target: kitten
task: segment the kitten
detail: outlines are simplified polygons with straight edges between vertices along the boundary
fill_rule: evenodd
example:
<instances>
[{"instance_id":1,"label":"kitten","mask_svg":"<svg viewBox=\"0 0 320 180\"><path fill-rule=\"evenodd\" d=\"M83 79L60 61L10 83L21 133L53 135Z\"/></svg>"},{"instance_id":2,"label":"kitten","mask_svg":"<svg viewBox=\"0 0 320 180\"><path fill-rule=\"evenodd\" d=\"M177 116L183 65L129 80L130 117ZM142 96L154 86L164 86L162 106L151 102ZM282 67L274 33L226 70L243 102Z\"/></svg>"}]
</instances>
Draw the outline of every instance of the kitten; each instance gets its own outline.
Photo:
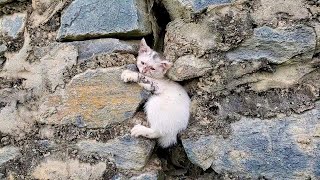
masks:
<instances>
[{"instance_id":1,"label":"kitten","mask_svg":"<svg viewBox=\"0 0 320 180\"><path fill-rule=\"evenodd\" d=\"M182 86L175 82L169 80L164 77L167 71L172 65L172 63L165 60L156 52L147 45L143 38L140 43L139 53L137 59L137 66L140 73L129 70L124 70L120 78L125 82L136 82L145 89L151 91L153 94L146 103L144 108L150 128L140 125L135 125L131 130L131 135L135 137L143 136L149 138L158 138L159 145L165 148L177 143L177 134L187 127L189 119L189 114L190 99L187 93Z\"/></svg>"}]
</instances>

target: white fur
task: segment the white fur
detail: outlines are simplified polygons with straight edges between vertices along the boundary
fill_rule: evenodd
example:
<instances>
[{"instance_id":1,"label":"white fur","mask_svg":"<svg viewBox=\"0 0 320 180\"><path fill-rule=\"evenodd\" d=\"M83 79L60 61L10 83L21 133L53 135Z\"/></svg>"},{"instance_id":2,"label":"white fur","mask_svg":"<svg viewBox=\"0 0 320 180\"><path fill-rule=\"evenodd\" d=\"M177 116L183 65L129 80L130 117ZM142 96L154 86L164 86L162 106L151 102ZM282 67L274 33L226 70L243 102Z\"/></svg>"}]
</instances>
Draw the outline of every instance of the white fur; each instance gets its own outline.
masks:
<instances>
[{"instance_id":1,"label":"white fur","mask_svg":"<svg viewBox=\"0 0 320 180\"><path fill-rule=\"evenodd\" d=\"M145 111L147 115L147 119L150 125L150 128L154 130L160 134L158 141L162 147L167 147L177 142L177 134L183 130L187 128L189 117L189 113L190 99L188 95L184 89L178 84L174 82L170 81L162 80L158 80L160 90L159 94L151 96L145 105Z\"/></svg>"},{"instance_id":2,"label":"white fur","mask_svg":"<svg viewBox=\"0 0 320 180\"><path fill-rule=\"evenodd\" d=\"M135 137L143 136L149 138L158 138L159 145L163 147L169 147L177 142L177 134L187 128L190 114L189 111L190 103L190 99L187 93L182 86L177 83L164 78L165 73L172 65L172 63L162 59L158 56L157 52L153 51L146 43L144 39L142 39L140 44L139 55L137 59L137 65L140 73L144 75L146 79L153 84L140 82L139 85L150 91L154 91L152 96L147 101L144 108L150 128L140 125L134 126L131 131L131 135ZM139 82L139 73L128 70L124 70L120 78L125 82Z\"/></svg>"}]
</instances>

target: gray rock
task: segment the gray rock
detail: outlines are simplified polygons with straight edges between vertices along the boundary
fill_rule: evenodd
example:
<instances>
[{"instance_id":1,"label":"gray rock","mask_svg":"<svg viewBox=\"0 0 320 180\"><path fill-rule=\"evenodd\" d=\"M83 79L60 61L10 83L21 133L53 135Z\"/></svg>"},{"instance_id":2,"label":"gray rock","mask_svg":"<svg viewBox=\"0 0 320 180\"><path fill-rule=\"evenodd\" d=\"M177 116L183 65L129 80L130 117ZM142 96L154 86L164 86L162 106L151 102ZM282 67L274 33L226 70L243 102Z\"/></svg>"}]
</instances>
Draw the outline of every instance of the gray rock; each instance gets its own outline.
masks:
<instances>
[{"instance_id":1,"label":"gray rock","mask_svg":"<svg viewBox=\"0 0 320 180\"><path fill-rule=\"evenodd\" d=\"M57 40L76 40L97 37L103 37L126 36L126 38L131 37L140 37L152 33L151 24L148 18L147 6L145 1L131 0L118 1L92 0L75 0L70 5L63 13L61 19L61 26L58 33Z\"/></svg>"},{"instance_id":2,"label":"gray rock","mask_svg":"<svg viewBox=\"0 0 320 180\"><path fill-rule=\"evenodd\" d=\"M126 53L130 53L135 54L139 51L138 50L139 41L124 41L116 39L108 38L104 38L106 39L101 39L82 41L78 41L72 42L70 43L78 47L79 54L78 58L79 62L93 57L100 54L113 53L117 52Z\"/></svg>"},{"instance_id":3,"label":"gray rock","mask_svg":"<svg viewBox=\"0 0 320 180\"><path fill-rule=\"evenodd\" d=\"M11 38L16 39L23 33L26 24L26 20L27 14L25 13L14 13L16 14L3 16L0 20L0 31L3 36L7 36Z\"/></svg>"},{"instance_id":4,"label":"gray rock","mask_svg":"<svg viewBox=\"0 0 320 180\"><path fill-rule=\"evenodd\" d=\"M273 23L278 20L276 19L284 15L285 18L288 18L294 20L298 20L310 18L310 14L308 9L305 4L305 0L288 0L281 2L277 0L260 0L258 3L256 2L257 5L254 6L254 11L252 12L252 16L251 16L255 22L257 24L261 25L267 23Z\"/></svg>"},{"instance_id":5,"label":"gray rock","mask_svg":"<svg viewBox=\"0 0 320 180\"><path fill-rule=\"evenodd\" d=\"M211 63L203 59L197 58L193 55L187 55L181 57L176 60L173 66L168 72L168 74L167 74L169 78L175 81L181 81L194 78L199 77L203 75L212 69Z\"/></svg>"},{"instance_id":6,"label":"gray rock","mask_svg":"<svg viewBox=\"0 0 320 180\"><path fill-rule=\"evenodd\" d=\"M7 49L7 46L5 44L1 44L0 47L0 56L2 56Z\"/></svg>"},{"instance_id":7,"label":"gray rock","mask_svg":"<svg viewBox=\"0 0 320 180\"><path fill-rule=\"evenodd\" d=\"M302 25L299 26L273 29L270 27L265 26L255 29L252 37L244 41L239 47L234 50L227 52L226 57L231 61L239 61L260 60L265 59L272 63L279 64L283 63L290 60L296 56L299 56L299 60L304 60L311 59L313 55L315 49L316 43L316 36L313 29L310 27Z\"/></svg>"},{"instance_id":8,"label":"gray rock","mask_svg":"<svg viewBox=\"0 0 320 180\"><path fill-rule=\"evenodd\" d=\"M124 136L120 137L110 140L105 143L102 143L90 140L84 140L77 143L77 148L79 149L79 153L83 155L89 155L93 153L97 154L102 157L108 158L114 162L118 168L123 169L141 170L146 164L150 156L155 145L154 141L137 138L133 138L129 135Z\"/></svg>"},{"instance_id":9,"label":"gray rock","mask_svg":"<svg viewBox=\"0 0 320 180\"><path fill-rule=\"evenodd\" d=\"M83 73L76 75L65 88L47 97L46 98L41 106L39 121L51 124L58 124L73 123L91 128L101 128L116 123L122 122L132 117L136 110L144 99L144 94L142 94L142 88L136 84L124 83L120 78L123 68L119 67L114 67L112 68L101 68L93 70L88 70Z\"/></svg>"},{"instance_id":10,"label":"gray rock","mask_svg":"<svg viewBox=\"0 0 320 180\"><path fill-rule=\"evenodd\" d=\"M20 152L18 148L16 147L10 146L6 146L2 148L0 148L0 166L1 168L3 164L11 160L16 159L20 154Z\"/></svg>"},{"instance_id":11,"label":"gray rock","mask_svg":"<svg viewBox=\"0 0 320 180\"><path fill-rule=\"evenodd\" d=\"M252 26L250 20L249 13L234 5L228 6L216 7L207 11L205 16L199 22L189 21L178 19L172 21L167 25L164 43L164 54L167 59L173 62L180 57L188 54L192 54L196 57L202 57L217 51L226 51L237 46L252 33Z\"/></svg>"},{"instance_id":12,"label":"gray rock","mask_svg":"<svg viewBox=\"0 0 320 180\"><path fill-rule=\"evenodd\" d=\"M276 118L267 120L248 118L243 117L240 121L231 124L232 130L232 134L226 139L214 135L202 136L199 138L183 138L182 142L189 159L195 164L207 170L210 167L218 173L229 172L236 174L241 177L256 179L263 176L268 179L304 179L308 178L315 179L320 179L320 148L320 121L320 103L318 102L316 108L300 115L293 115L289 117Z\"/></svg>"},{"instance_id":13,"label":"gray rock","mask_svg":"<svg viewBox=\"0 0 320 180\"><path fill-rule=\"evenodd\" d=\"M0 0L0 5L2 5L12 2L14 0Z\"/></svg>"},{"instance_id":14,"label":"gray rock","mask_svg":"<svg viewBox=\"0 0 320 180\"><path fill-rule=\"evenodd\" d=\"M208 6L213 5L219 5L229 3L231 3L232 0L200 0L202 1L196 0L163 0L162 2L168 11L172 19L183 18L190 18L191 16L191 14L195 13L200 12L208 7Z\"/></svg>"}]
</instances>

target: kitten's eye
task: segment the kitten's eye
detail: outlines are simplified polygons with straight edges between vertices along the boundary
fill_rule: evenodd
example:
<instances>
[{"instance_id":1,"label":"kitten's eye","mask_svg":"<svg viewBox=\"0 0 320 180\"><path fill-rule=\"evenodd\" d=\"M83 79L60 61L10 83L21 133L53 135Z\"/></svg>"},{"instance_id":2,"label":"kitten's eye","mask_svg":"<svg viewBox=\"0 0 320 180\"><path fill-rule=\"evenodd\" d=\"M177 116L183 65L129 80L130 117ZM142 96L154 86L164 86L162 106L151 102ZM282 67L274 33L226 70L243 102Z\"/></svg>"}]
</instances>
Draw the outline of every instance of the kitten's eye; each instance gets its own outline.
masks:
<instances>
[{"instance_id":1,"label":"kitten's eye","mask_svg":"<svg viewBox=\"0 0 320 180\"><path fill-rule=\"evenodd\" d=\"M145 63L141 61L141 64L144 65Z\"/></svg>"},{"instance_id":2,"label":"kitten's eye","mask_svg":"<svg viewBox=\"0 0 320 180\"><path fill-rule=\"evenodd\" d=\"M156 70L152 67L150 69L152 70Z\"/></svg>"}]
</instances>

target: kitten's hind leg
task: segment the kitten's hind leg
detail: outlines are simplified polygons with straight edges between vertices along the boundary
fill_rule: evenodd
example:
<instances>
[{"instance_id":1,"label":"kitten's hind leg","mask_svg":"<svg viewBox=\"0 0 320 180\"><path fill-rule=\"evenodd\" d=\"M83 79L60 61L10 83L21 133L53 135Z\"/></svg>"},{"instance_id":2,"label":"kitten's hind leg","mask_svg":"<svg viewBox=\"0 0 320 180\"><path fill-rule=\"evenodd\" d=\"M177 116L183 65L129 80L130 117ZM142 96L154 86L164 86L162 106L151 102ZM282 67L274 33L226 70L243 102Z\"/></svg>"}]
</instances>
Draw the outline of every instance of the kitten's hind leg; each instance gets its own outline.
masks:
<instances>
[{"instance_id":1,"label":"kitten's hind leg","mask_svg":"<svg viewBox=\"0 0 320 180\"><path fill-rule=\"evenodd\" d=\"M159 132L152 129L139 124L137 125L135 125L131 130L131 136L136 137L143 136L151 139L158 138L160 137L160 133Z\"/></svg>"}]
</instances>

